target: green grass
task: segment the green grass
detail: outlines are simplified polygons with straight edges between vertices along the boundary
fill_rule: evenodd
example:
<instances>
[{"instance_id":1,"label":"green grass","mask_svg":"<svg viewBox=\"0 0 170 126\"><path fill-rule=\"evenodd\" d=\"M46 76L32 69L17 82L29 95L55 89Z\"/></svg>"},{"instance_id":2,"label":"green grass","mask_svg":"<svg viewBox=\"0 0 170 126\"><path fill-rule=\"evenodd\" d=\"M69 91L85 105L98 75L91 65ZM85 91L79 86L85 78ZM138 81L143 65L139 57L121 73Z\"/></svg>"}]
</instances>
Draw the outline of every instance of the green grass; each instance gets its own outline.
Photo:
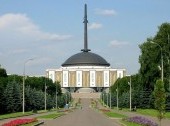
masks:
<instances>
[{"instance_id":1,"label":"green grass","mask_svg":"<svg viewBox=\"0 0 170 126\"><path fill-rule=\"evenodd\" d=\"M38 123L39 122L35 122L31 123L22 125L20 126L32 126Z\"/></svg>"},{"instance_id":2,"label":"green grass","mask_svg":"<svg viewBox=\"0 0 170 126\"><path fill-rule=\"evenodd\" d=\"M166 118L170 118L170 112L166 112L165 115Z\"/></svg>"},{"instance_id":3,"label":"green grass","mask_svg":"<svg viewBox=\"0 0 170 126\"><path fill-rule=\"evenodd\" d=\"M121 123L125 124L127 126L143 126L141 125L136 123L124 121L121 121ZM124 126L123 124L122 126Z\"/></svg>"},{"instance_id":4,"label":"green grass","mask_svg":"<svg viewBox=\"0 0 170 126\"><path fill-rule=\"evenodd\" d=\"M37 114L35 113L34 113L31 111L27 112L24 113L24 114L21 112L12 113L0 115L0 120L3 119L11 118L20 117L28 115L30 115ZM44 110L39 110L37 113L44 113L49 112ZM54 111L53 109L52 111Z\"/></svg>"},{"instance_id":5,"label":"green grass","mask_svg":"<svg viewBox=\"0 0 170 126\"><path fill-rule=\"evenodd\" d=\"M64 114L58 113L53 113L55 114L51 114L40 116L36 117L38 118L45 119L54 119L63 115Z\"/></svg>"},{"instance_id":6,"label":"green grass","mask_svg":"<svg viewBox=\"0 0 170 126\"><path fill-rule=\"evenodd\" d=\"M157 117L158 113L157 110L153 109L137 109L137 113L144 115L148 115L153 117ZM166 118L170 118L170 112L166 112L165 115Z\"/></svg>"},{"instance_id":7,"label":"green grass","mask_svg":"<svg viewBox=\"0 0 170 126\"><path fill-rule=\"evenodd\" d=\"M8 114L0 115L0 119L12 118L17 117L28 115L34 114L31 112L26 112L23 114L22 112L18 112L16 113L12 113Z\"/></svg>"},{"instance_id":8,"label":"green grass","mask_svg":"<svg viewBox=\"0 0 170 126\"><path fill-rule=\"evenodd\" d=\"M156 117L157 115L157 111L153 109L137 109L137 111L136 112L143 115L147 115Z\"/></svg>"},{"instance_id":9,"label":"green grass","mask_svg":"<svg viewBox=\"0 0 170 126\"><path fill-rule=\"evenodd\" d=\"M128 116L126 116L121 114L110 112L103 112L108 116L114 118L124 118Z\"/></svg>"}]
</instances>

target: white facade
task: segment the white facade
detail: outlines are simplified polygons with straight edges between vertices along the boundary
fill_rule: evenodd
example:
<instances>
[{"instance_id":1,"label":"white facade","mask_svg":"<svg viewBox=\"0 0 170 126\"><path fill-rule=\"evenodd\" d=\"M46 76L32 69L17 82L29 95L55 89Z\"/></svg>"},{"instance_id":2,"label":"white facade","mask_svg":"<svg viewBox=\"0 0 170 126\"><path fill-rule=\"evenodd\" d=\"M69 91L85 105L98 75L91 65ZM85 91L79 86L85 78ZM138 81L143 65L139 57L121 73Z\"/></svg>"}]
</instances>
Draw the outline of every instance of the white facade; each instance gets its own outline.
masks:
<instances>
[{"instance_id":1,"label":"white facade","mask_svg":"<svg viewBox=\"0 0 170 126\"><path fill-rule=\"evenodd\" d=\"M82 87L82 71L76 71L76 87Z\"/></svg>"},{"instance_id":2,"label":"white facade","mask_svg":"<svg viewBox=\"0 0 170 126\"><path fill-rule=\"evenodd\" d=\"M52 79L53 82L58 81L60 82L62 88L63 87L70 87L70 84L68 84L72 81L70 80L74 81L74 87L83 87L83 72L88 72L85 74L89 73L88 74L86 78L87 80L86 88L88 84L89 86L90 87L106 87L106 88L111 86L117 80L115 79L121 78L127 75L125 75L126 70L124 69L113 69L110 67L92 66L75 66L73 67L62 67L59 69L48 69L46 70L48 79L49 78ZM61 80L57 80L57 76L59 76L57 72L60 72L61 75L60 76ZM97 80L97 72L100 72L100 79ZM76 74L73 76L71 76L71 72L73 72ZM100 84L99 82L98 80L100 80Z\"/></svg>"},{"instance_id":3,"label":"white facade","mask_svg":"<svg viewBox=\"0 0 170 126\"><path fill-rule=\"evenodd\" d=\"M55 81L55 70L50 70L48 75L48 79L49 77L54 83Z\"/></svg>"},{"instance_id":4,"label":"white facade","mask_svg":"<svg viewBox=\"0 0 170 126\"><path fill-rule=\"evenodd\" d=\"M107 70L108 71L104 71L103 77L104 75L103 79L104 77L104 87L109 87L110 86L109 81L109 71Z\"/></svg>"},{"instance_id":5,"label":"white facade","mask_svg":"<svg viewBox=\"0 0 170 126\"><path fill-rule=\"evenodd\" d=\"M117 70L117 78L122 78L123 76L123 71L121 70Z\"/></svg>"},{"instance_id":6,"label":"white facade","mask_svg":"<svg viewBox=\"0 0 170 126\"><path fill-rule=\"evenodd\" d=\"M96 86L96 82L95 84L96 81L96 78L95 71L91 70L90 73L90 87L95 87Z\"/></svg>"},{"instance_id":7,"label":"white facade","mask_svg":"<svg viewBox=\"0 0 170 126\"><path fill-rule=\"evenodd\" d=\"M68 71L63 71L63 87L68 87L69 86L68 83Z\"/></svg>"}]
</instances>

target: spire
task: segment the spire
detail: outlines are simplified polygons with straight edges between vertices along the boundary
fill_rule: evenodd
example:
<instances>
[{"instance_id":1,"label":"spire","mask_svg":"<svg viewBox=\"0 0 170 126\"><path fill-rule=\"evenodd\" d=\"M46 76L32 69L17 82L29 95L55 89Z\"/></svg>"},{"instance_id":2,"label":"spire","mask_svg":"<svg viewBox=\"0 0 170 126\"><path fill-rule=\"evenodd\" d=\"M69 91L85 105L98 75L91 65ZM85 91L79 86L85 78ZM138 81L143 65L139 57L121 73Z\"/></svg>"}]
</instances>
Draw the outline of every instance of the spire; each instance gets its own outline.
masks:
<instances>
[{"instance_id":1,"label":"spire","mask_svg":"<svg viewBox=\"0 0 170 126\"><path fill-rule=\"evenodd\" d=\"M83 20L84 26L84 49L83 49L80 51L87 52L91 50L89 49L88 48L88 40L87 27L88 20L87 19L87 6L85 3L84 10L84 22Z\"/></svg>"}]
</instances>

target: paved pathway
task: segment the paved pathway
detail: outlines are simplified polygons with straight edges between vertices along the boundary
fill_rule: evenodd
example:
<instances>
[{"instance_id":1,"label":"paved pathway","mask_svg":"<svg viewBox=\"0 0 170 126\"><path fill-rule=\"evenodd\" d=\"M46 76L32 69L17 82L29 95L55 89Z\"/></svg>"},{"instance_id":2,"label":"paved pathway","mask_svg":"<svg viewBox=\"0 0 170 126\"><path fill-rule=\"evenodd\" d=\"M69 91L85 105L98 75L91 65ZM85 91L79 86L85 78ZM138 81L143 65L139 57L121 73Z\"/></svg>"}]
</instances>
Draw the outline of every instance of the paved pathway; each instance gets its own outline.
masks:
<instances>
[{"instance_id":1,"label":"paved pathway","mask_svg":"<svg viewBox=\"0 0 170 126\"><path fill-rule=\"evenodd\" d=\"M81 99L82 107L82 109L78 109L73 112L70 113L66 115L53 120L44 120L44 122L43 126L74 126L121 126L118 121L119 120L114 120L107 117L101 113L98 112L94 110L89 107L90 103L90 99Z\"/></svg>"}]
</instances>

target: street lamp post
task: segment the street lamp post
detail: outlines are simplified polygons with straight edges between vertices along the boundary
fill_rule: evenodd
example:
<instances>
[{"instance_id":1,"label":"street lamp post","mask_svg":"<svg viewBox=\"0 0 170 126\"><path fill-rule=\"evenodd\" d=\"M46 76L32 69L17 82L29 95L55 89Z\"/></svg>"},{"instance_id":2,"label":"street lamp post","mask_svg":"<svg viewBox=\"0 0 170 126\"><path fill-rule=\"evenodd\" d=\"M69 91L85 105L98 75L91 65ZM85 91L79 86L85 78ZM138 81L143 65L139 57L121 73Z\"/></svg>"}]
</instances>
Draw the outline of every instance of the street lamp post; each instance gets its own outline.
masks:
<instances>
[{"instance_id":1,"label":"street lamp post","mask_svg":"<svg viewBox=\"0 0 170 126\"><path fill-rule=\"evenodd\" d=\"M58 102L57 99L58 101L57 96L58 95L57 88L57 84L56 86L56 110L58 107Z\"/></svg>"},{"instance_id":2,"label":"street lamp post","mask_svg":"<svg viewBox=\"0 0 170 126\"><path fill-rule=\"evenodd\" d=\"M116 90L117 92L117 111L119 109L119 105L118 92L118 85Z\"/></svg>"},{"instance_id":3,"label":"street lamp post","mask_svg":"<svg viewBox=\"0 0 170 126\"><path fill-rule=\"evenodd\" d=\"M129 94L130 92L130 100L129 98L130 102L130 112L131 110L131 105L132 107L131 102L132 101L131 98L132 91L131 88L131 75L130 77L130 82L128 82L128 83L130 87Z\"/></svg>"},{"instance_id":4,"label":"street lamp post","mask_svg":"<svg viewBox=\"0 0 170 126\"><path fill-rule=\"evenodd\" d=\"M45 112L46 110L47 103L46 92L47 87L46 84L46 77L45 79Z\"/></svg>"},{"instance_id":5,"label":"street lamp post","mask_svg":"<svg viewBox=\"0 0 170 126\"><path fill-rule=\"evenodd\" d=\"M159 44L152 41L150 42L153 44L155 44L160 47L161 53L161 79L163 83L163 76L164 78L163 73L163 61L162 48Z\"/></svg>"},{"instance_id":6,"label":"street lamp post","mask_svg":"<svg viewBox=\"0 0 170 126\"><path fill-rule=\"evenodd\" d=\"M107 94L107 108L108 106L108 92Z\"/></svg>"},{"instance_id":7,"label":"street lamp post","mask_svg":"<svg viewBox=\"0 0 170 126\"><path fill-rule=\"evenodd\" d=\"M23 115L25 112L25 67L26 63L27 63L32 60L34 59L29 59L25 61L24 64L23 78L23 103L22 108L23 106L22 110L23 108Z\"/></svg>"},{"instance_id":8,"label":"street lamp post","mask_svg":"<svg viewBox=\"0 0 170 126\"><path fill-rule=\"evenodd\" d=\"M111 108L111 88L110 90L110 110Z\"/></svg>"},{"instance_id":9,"label":"street lamp post","mask_svg":"<svg viewBox=\"0 0 170 126\"><path fill-rule=\"evenodd\" d=\"M103 107L104 105L104 93L102 94L103 98Z\"/></svg>"}]
</instances>

